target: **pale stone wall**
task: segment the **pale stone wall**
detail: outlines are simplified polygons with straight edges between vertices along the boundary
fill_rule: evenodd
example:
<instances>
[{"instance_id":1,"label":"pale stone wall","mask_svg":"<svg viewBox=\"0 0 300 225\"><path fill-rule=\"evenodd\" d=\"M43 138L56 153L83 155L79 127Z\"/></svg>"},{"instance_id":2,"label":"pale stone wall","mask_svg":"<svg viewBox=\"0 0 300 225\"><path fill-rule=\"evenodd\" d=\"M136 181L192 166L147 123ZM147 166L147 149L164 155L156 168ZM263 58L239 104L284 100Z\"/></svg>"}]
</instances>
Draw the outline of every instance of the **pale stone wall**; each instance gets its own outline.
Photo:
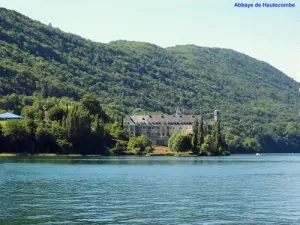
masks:
<instances>
[{"instance_id":1,"label":"pale stone wall","mask_svg":"<svg viewBox=\"0 0 300 225\"><path fill-rule=\"evenodd\" d=\"M175 126L169 125L129 125L129 130L132 134L136 135L140 135L144 134L145 136L149 137L152 142L153 146L158 145L167 146L169 138L175 133L184 133L191 134L192 132L192 125L173 125Z\"/></svg>"},{"instance_id":2,"label":"pale stone wall","mask_svg":"<svg viewBox=\"0 0 300 225\"><path fill-rule=\"evenodd\" d=\"M207 123L207 122L204 116L198 115L183 115L181 113L174 115L152 115L130 116L126 116L124 120L124 126L127 126L130 132L134 135L141 135L143 134L147 136L151 139L153 145L167 145L170 137L175 133L183 133L192 134L192 129L193 123L196 118L202 117L204 123L203 128L208 131L211 131L213 127L213 122ZM220 113L217 109L214 112L214 121L220 121Z\"/></svg>"}]
</instances>

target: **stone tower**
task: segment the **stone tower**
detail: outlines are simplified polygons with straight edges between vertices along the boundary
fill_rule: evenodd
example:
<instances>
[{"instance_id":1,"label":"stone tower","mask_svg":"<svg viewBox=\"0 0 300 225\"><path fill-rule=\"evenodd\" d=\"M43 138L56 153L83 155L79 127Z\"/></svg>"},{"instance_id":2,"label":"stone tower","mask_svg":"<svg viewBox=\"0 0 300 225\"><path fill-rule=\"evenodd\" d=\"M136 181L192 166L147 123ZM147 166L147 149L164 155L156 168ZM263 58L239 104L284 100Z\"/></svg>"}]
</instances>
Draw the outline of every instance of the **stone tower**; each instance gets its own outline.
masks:
<instances>
[{"instance_id":1,"label":"stone tower","mask_svg":"<svg viewBox=\"0 0 300 225\"><path fill-rule=\"evenodd\" d=\"M181 106L180 107L180 103L178 103L176 111L176 116L182 116L183 114L183 110Z\"/></svg>"},{"instance_id":2,"label":"stone tower","mask_svg":"<svg viewBox=\"0 0 300 225\"><path fill-rule=\"evenodd\" d=\"M220 121L220 114L219 110L215 110L214 113L214 121Z\"/></svg>"}]
</instances>

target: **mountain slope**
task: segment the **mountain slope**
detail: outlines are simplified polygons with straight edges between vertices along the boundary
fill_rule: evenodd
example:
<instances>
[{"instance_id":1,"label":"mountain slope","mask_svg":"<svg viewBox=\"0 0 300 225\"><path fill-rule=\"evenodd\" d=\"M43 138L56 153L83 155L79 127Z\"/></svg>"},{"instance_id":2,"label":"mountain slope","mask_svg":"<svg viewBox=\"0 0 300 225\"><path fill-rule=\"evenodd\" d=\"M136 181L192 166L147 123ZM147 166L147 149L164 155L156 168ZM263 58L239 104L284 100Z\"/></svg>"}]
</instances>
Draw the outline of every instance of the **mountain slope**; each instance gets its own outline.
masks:
<instances>
[{"instance_id":1,"label":"mountain slope","mask_svg":"<svg viewBox=\"0 0 300 225\"><path fill-rule=\"evenodd\" d=\"M129 114L136 108L167 113L174 113L176 102L181 101L185 108L185 113L210 113L215 109L221 109L224 127L232 127L240 129L245 135L254 136L258 134L259 126L263 125L259 133L270 133L280 139L281 133L274 134L274 130L285 129L287 122L296 123L300 99L297 82L270 65L238 52L228 49L200 47L192 45L178 46L165 49L155 45L147 43L123 41L115 41L108 44L97 43L43 24L11 10L0 8L0 96L14 93L26 95L31 95L35 92L41 92L44 97L53 96L59 97L66 96L77 99L85 93L92 93L100 97L103 104L119 104L123 101Z\"/></svg>"}]
</instances>

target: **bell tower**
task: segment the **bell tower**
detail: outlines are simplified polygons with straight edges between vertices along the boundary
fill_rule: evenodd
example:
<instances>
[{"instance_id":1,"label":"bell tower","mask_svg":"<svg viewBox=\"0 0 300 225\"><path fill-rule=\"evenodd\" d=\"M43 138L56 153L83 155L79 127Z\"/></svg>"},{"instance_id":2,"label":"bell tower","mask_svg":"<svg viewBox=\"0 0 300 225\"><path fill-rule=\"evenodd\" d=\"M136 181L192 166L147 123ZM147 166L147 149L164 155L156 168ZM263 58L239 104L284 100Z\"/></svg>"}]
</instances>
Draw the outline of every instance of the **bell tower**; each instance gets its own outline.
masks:
<instances>
[{"instance_id":1,"label":"bell tower","mask_svg":"<svg viewBox=\"0 0 300 225\"><path fill-rule=\"evenodd\" d=\"M215 110L214 113L214 121L220 121L220 111L219 110Z\"/></svg>"},{"instance_id":2,"label":"bell tower","mask_svg":"<svg viewBox=\"0 0 300 225\"><path fill-rule=\"evenodd\" d=\"M180 105L180 104L178 101L176 112L176 116L182 116L183 114L183 109Z\"/></svg>"}]
</instances>

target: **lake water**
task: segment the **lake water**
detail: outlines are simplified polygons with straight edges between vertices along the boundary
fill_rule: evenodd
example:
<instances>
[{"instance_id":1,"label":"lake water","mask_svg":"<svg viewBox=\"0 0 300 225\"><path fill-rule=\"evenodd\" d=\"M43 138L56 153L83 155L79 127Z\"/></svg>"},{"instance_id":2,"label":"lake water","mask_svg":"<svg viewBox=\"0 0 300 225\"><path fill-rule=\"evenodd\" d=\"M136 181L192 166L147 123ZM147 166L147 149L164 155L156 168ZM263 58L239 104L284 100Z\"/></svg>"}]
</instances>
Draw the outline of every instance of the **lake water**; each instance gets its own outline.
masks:
<instances>
[{"instance_id":1,"label":"lake water","mask_svg":"<svg viewBox=\"0 0 300 225\"><path fill-rule=\"evenodd\" d=\"M226 157L111 157L106 158L94 157L55 157L51 158L39 157L17 157L1 159L0 170L0 195L1 199L0 212L0 224L133 224L289 224L300 224L300 155L279 155L252 156L239 155Z\"/></svg>"}]
</instances>

